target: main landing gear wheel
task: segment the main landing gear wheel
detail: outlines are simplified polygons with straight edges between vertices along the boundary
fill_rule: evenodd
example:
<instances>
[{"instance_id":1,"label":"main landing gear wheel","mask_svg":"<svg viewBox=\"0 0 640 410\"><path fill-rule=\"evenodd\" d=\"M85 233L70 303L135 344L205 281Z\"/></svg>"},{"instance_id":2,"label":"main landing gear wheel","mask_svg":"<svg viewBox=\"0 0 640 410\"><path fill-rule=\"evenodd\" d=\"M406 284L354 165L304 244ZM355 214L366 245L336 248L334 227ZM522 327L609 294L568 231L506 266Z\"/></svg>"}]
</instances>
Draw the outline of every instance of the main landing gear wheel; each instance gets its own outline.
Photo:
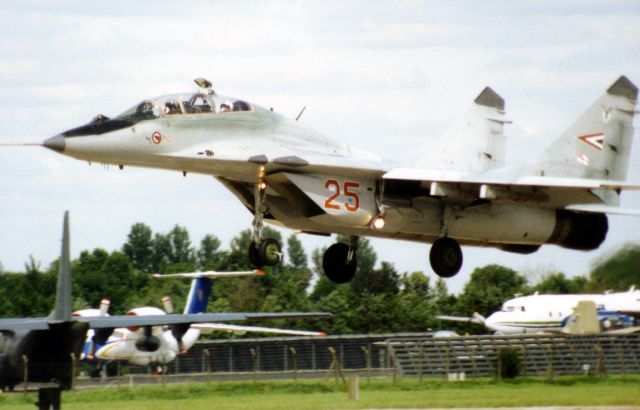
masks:
<instances>
[{"instance_id":1,"label":"main landing gear wheel","mask_svg":"<svg viewBox=\"0 0 640 410\"><path fill-rule=\"evenodd\" d=\"M462 266L463 258L461 247L456 241L450 238L444 237L436 240L433 244L431 248L429 257L432 268L438 276L445 278L449 278L458 273Z\"/></svg>"},{"instance_id":2,"label":"main landing gear wheel","mask_svg":"<svg viewBox=\"0 0 640 410\"><path fill-rule=\"evenodd\" d=\"M323 257L323 268L326 275L332 282L342 284L351 281L356 272L357 264L357 259L354 252L350 259L350 246L343 243L335 243L326 250Z\"/></svg>"},{"instance_id":3,"label":"main landing gear wheel","mask_svg":"<svg viewBox=\"0 0 640 410\"><path fill-rule=\"evenodd\" d=\"M260 241L257 245L253 242L250 244L248 252L249 258L255 267L259 268L265 266L273 266L280 262L282 253L281 251L281 247L277 240L271 238L267 238Z\"/></svg>"}]
</instances>

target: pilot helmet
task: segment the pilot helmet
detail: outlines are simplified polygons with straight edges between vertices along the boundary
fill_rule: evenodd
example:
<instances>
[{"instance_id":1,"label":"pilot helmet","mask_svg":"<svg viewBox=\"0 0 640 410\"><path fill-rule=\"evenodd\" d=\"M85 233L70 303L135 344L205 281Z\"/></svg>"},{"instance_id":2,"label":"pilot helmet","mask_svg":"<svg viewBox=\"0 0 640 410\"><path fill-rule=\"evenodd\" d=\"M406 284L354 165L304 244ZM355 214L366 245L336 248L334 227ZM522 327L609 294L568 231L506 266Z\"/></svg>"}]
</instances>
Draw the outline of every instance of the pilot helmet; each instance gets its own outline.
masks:
<instances>
[{"instance_id":1,"label":"pilot helmet","mask_svg":"<svg viewBox=\"0 0 640 410\"><path fill-rule=\"evenodd\" d=\"M224 101L221 105L220 107L222 112L223 110L224 112L223 107L226 107L226 111L231 111L233 106L233 104L229 101Z\"/></svg>"}]
</instances>

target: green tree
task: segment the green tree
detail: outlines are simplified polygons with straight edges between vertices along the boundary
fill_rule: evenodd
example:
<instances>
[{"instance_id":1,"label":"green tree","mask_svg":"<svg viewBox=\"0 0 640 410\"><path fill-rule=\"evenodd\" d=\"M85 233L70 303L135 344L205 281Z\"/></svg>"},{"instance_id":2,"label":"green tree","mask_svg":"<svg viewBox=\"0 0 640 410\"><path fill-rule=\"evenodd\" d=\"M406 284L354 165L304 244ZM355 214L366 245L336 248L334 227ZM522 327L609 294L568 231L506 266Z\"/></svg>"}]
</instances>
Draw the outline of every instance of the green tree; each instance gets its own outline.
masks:
<instances>
[{"instance_id":1,"label":"green tree","mask_svg":"<svg viewBox=\"0 0 640 410\"><path fill-rule=\"evenodd\" d=\"M103 297L111 300L111 313L121 314L130 309L132 305L129 300L146 286L146 276L138 276L134 273L131 262L125 253L118 252L109 253L102 249L96 249L91 252L85 251L81 252L79 259L72 263L74 281L76 285L75 295L80 296L95 308Z\"/></svg>"},{"instance_id":2,"label":"green tree","mask_svg":"<svg viewBox=\"0 0 640 410\"><path fill-rule=\"evenodd\" d=\"M193 264L195 262L194 251L191 247L190 235L186 228L177 225L169 232L169 237L171 244L171 250L170 263L174 264L181 263L189 263Z\"/></svg>"},{"instance_id":3,"label":"green tree","mask_svg":"<svg viewBox=\"0 0 640 410\"><path fill-rule=\"evenodd\" d=\"M634 243L627 243L610 256L603 257L595 261L591 270L588 287L594 291L617 290L625 290L632 286L640 287L640 244Z\"/></svg>"},{"instance_id":4,"label":"green tree","mask_svg":"<svg viewBox=\"0 0 640 410\"><path fill-rule=\"evenodd\" d=\"M174 258L171 244L171 240L168 235L156 233L152 243L151 266L151 271L163 273L166 267L171 263Z\"/></svg>"},{"instance_id":5,"label":"green tree","mask_svg":"<svg viewBox=\"0 0 640 410\"><path fill-rule=\"evenodd\" d=\"M293 269L298 270L308 269L307 256L305 252L301 241L294 235L289 235L287 242L287 253L289 260L290 265Z\"/></svg>"},{"instance_id":6,"label":"green tree","mask_svg":"<svg viewBox=\"0 0 640 410\"><path fill-rule=\"evenodd\" d=\"M127 238L127 242L123 245L122 249L123 253L129 257L134 268L144 272L149 272L153 270L152 258L153 256L153 245L152 232L151 228L143 223L137 223L132 226Z\"/></svg>"},{"instance_id":7,"label":"green tree","mask_svg":"<svg viewBox=\"0 0 640 410\"><path fill-rule=\"evenodd\" d=\"M456 296L449 293L448 288L446 282L442 277L438 277L434 286L431 293L430 298L433 302L434 307L436 314L451 314L455 313L455 308L457 304L457 300Z\"/></svg>"},{"instance_id":8,"label":"green tree","mask_svg":"<svg viewBox=\"0 0 640 410\"><path fill-rule=\"evenodd\" d=\"M500 309L504 301L511 298L516 294L526 292L526 279L513 270L499 265L488 265L483 267L475 269L472 273L470 279L465 286L457 302L457 313L464 315L469 315L477 312L484 316L488 316L495 311Z\"/></svg>"},{"instance_id":9,"label":"green tree","mask_svg":"<svg viewBox=\"0 0 640 410\"><path fill-rule=\"evenodd\" d=\"M405 331L425 331L434 327L435 306L430 285L430 281L428 276L421 272L412 272L414 273L402 275L402 288L399 299L399 313L398 327Z\"/></svg>"},{"instance_id":10,"label":"green tree","mask_svg":"<svg viewBox=\"0 0 640 410\"><path fill-rule=\"evenodd\" d=\"M317 248L312 251L313 270L317 279L310 296L310 299L314 302L318 303L322 298L326 297L334 291L334 290L340 286L328 279L324 273L322 265L322 259L323 255L326 250L326 247L322 248Z\"/></svg>"},{"instance_id":11,"label":"green tree","mask_svg":"<svg viewBox=\"0 0 640 410\"><path fill-rule=\"evenodd\" d=\"M218 270L224 263L224 259L227 254L219 249L221 244L219 239L213 235L205 235L201 241L199 250L197 252L197 257L198 265L204 270Z\"/></svg>"},{"instance_id":12,"label":"green tree","mask_svg":"<svg viewBox=\"0 0 640 410\"><path fill-rule=\"evenodd\" d=\"M532 287L532 291L536 291L542 294L576 294L584 291L588 280L582 276L577 276L570 279L565 277L564 273L555 273L545 277L541 282Z\"/></svg>"}]
</instances>

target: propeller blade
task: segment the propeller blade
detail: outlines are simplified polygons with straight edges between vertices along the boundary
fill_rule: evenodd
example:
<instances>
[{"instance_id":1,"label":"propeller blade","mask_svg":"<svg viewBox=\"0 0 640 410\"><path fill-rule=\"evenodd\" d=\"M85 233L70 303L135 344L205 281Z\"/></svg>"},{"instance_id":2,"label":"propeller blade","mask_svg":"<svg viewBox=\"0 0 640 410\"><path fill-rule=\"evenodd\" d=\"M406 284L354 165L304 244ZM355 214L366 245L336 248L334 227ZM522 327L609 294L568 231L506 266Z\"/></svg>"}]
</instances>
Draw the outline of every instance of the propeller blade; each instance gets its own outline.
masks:
<instances>
[{"instance_id":1,"label":"propeller blade","mask_svg":"<svg viewBox=\"0 0 640 410\"><path fill-rule=\"evenodd\" d=\"M166 313L170 314L174 313L174 309L172 301L170 296L166 295L168 296L164 296L162 299L163 306Z\"/></svg>"},{"instance_id":2,"label":"propeller blade","mask_svg":"<svg viewBox=\"0 0 640 410\"><path fill-rule=\"evenodd\" d=\"M99 312L101 317L107 315L110 305L110 300L105 298L101 300Z\"/></svg>"}]
</instances>

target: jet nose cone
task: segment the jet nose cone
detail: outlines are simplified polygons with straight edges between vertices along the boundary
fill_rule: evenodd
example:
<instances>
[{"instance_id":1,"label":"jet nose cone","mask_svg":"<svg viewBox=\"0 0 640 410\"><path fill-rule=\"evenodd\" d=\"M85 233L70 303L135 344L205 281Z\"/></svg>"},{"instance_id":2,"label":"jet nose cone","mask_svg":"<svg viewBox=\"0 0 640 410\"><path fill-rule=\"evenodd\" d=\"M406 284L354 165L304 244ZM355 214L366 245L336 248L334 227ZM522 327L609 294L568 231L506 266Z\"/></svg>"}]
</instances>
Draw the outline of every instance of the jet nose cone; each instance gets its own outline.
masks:
<instances>
[{"instance_id":1,"label":"jet nose cone","mask_svg":"<svg viewBox=\"0 0 640 410\"><path fill-rule=\"evenodd\" d=\"M58 152L63 152L65 148L65 137L61 135L57 135L55 136L45 140L42 144L47 148L51 149Z\"/></svg>"}]
</instances>

